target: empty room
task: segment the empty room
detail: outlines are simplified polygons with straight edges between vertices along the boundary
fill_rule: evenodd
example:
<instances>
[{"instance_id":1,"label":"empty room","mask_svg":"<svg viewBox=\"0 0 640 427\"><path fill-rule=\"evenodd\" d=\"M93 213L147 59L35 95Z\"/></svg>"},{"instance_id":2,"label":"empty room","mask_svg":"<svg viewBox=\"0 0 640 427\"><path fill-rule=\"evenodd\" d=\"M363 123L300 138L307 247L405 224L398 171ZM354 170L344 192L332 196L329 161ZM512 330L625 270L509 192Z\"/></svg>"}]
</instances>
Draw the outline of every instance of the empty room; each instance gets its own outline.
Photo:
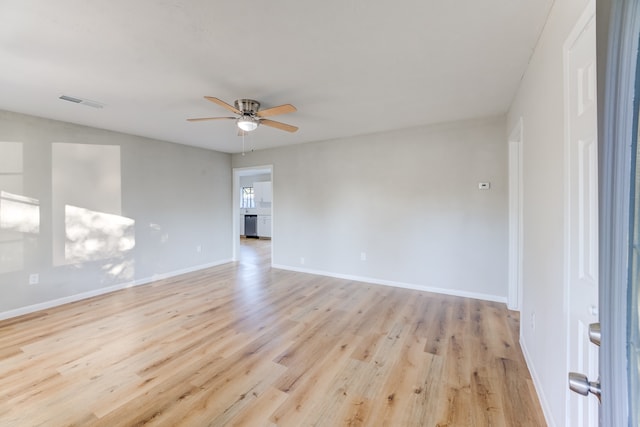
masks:
<instances>
[{"instance_id":1,"label":"empty room","mask_svg":"<svg viewBox=\"0 0 640 427\"><path fill-rule=\"evenodd\" d=\"M619 217L633 235L633 201L606 203L608 181L632 195L633 167L610 168L626 175L606 180L607 159L631 162L630 148L604 156L602 132L626 121L602 107L622 102L605 91L604 76L635 61L608 62L601 58L632 56L614 49L635 49L633 43L607 44L614 30L633 38L633 2L572 0L449 2L403 0L398 2L328 1L215 2L200 0L84 1L0 0L0 426L587 426L606 419L632 419L635 371L615 361L616 383L597 382L601 360L631 359L633 333L614 335L602 319L603 346L599 348L601 319L620 315L631 332L633 318L625 283L605 295L599 281L608 267L623 266L613 258L603 264L601 253L624 253L629 244L604 231L599 218ZM621 147L634 146L620 131Z\"/></svg>"}]
</instances>

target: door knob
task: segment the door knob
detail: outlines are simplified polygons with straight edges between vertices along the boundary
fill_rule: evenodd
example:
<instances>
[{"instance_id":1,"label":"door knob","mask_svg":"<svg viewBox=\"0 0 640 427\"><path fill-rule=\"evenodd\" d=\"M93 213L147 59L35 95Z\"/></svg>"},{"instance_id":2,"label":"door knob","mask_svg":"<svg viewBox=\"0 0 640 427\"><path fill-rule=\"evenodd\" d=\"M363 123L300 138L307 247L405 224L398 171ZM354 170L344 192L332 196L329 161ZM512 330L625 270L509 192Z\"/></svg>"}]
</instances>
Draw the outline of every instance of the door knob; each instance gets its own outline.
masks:
<instances>
[{"instance_id":1,"label":"door knob","mask_svg":"<svg viewBox=\"0 0 640 427\"><path fill-rule=\"evenodd\" d=\"M589 325L589 330L588 332L590 341L594 344L598 346L600 346L601 338L601 330L600 323L593 323Z\"/></svg>"},{"instance_id":2,"label":"door knob","mask_svg":"<svg viewBox=\"0 0 640 427\"><path fill-rule=\"evenodd\" d=\"M601 396L601 389L599 381L597 382L590 382L587 377L587 376L579 373L570 372L568 376L569 380L569 386L571 390L579 394L586 396L590 393L593 394L600 400Z\"/></svg>"}]
</instances>

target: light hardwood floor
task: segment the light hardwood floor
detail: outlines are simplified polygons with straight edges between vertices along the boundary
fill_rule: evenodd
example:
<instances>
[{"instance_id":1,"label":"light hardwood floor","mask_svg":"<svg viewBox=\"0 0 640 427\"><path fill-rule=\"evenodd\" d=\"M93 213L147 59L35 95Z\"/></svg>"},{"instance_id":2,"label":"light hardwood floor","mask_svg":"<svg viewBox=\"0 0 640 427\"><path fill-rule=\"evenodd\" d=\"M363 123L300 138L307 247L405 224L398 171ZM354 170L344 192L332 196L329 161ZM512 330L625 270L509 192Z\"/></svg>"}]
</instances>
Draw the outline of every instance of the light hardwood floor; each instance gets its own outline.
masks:
<instances>
[{"instance_id":1,"label":"light hardwood floor","mask_svg":"<svg viewBox=\"0 0 640 427\"><path fill-rule=\"evenodd\" d=\"M269 268L269 241L243 240L242 261L0 322L0 426L131 426L136 425L201 426L544 426L544 419L518 343L518 315L500 304L278 270Z\"/></svg>"}]
</instances>

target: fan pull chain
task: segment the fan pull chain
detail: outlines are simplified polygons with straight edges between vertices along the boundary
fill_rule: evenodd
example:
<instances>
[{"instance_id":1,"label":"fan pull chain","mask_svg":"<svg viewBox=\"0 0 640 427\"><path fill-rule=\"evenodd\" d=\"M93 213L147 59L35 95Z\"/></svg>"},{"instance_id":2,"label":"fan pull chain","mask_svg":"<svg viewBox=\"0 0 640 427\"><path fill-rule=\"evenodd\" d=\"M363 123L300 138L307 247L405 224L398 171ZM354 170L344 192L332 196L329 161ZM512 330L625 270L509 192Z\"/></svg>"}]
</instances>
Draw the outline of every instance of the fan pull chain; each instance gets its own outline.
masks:
<instances>
[{"instance_id":1,"label":"fan pull chain","mask_svg":"<svg viewBox=\"0 0 640 427\"><path fill-rule=\"evenodd\" d=\"M245 132L242 132L242 156L245 156Z\"/></svg>"}]
</instances>

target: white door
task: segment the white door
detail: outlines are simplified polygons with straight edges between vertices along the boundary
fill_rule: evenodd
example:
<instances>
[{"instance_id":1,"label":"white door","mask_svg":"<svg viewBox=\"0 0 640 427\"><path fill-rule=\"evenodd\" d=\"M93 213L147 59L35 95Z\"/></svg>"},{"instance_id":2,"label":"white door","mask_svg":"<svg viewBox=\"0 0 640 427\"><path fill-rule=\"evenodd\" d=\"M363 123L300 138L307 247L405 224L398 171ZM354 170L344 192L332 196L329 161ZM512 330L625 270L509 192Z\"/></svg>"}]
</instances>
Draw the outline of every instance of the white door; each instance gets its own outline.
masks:
<instances>
[{"instance_id":1,"label":"white door","mask_svg":"<svg viewBox=\"0 0 640 427\"><path fill-rule=\"evenodd\" d=\"M598 347L589 341L589 325L599 321L598 312L598 166L596 80L596 47L595 8L592 1L567 40L564 47L566 151L567 170L566 193L566 239L565 243L566 267L567 344L568 371L582 373L591 379L598 378ZM592 395L586 398L567 389L567 426L598 426L599 401Z\"/></svg>"}]
</instances>

